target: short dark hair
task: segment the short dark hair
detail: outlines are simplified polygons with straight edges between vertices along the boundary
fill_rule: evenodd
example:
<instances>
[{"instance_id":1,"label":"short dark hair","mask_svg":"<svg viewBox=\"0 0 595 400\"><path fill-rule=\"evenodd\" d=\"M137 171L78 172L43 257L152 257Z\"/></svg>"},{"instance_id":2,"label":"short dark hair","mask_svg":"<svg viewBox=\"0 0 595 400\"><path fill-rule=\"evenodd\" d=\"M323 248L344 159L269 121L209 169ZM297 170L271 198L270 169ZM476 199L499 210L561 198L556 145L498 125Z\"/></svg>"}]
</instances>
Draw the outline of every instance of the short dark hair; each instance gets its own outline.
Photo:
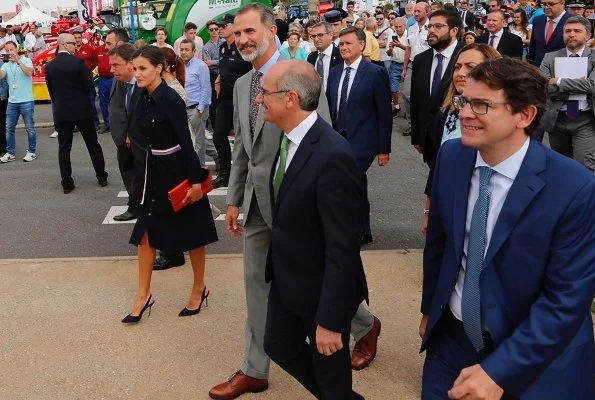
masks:
<instances>
[{"instance_id":1,"label":"short dark hair","mask_svg":"<svg viewBox=\"0 0 595 400\"><path fill-rule=\"evenodd\" d=\"M355 2L350 0L350 1L347 2L346 6L352 5L355 6Z\"/></svg>"},{"instance_id":2,"label":"short dark hair","mask_svg":"<svg viewBox=\"0 0 595 400\"><path fill-rule=\"evenodd\" d=\"M192 29L196 30L198 29L197 25L192 22L187 22L184 26L184 30L185 32Z\"/></svg>"},{"instance_id":3,"label":"short dark hair","mask_svg":"<svg viewBox=\"0 0 595 400\"><path fill-rule=\"evenodd\" d=\"M106 36L111 34L115 35L116 41L121 41L124 43L128 43L130 40L128 33L124 28L115 28L107 32Z\"/></svg>"},{"instance_id":4,"label":"short dark hair","mask_svg":"<svg viewBox=\"0 0 595 400\"><path fill-rule=\"evenodd\" d=\"M272 9L264 4L256 2L252 2L244 5L237 10L236 15L237 16L244 14L250 11L257 11L260 15L260 22L268 28L275 25L275 17Z\"/></svg>"},{"instance_id":5,"label":"short dark hair","mask_svg":"<svg viewBox=\"0 0 595 400\"><path fill-rule=\"evenodd\" d=\"M206 22L205 27L208 29L210 25L215 25L219 26L220 25L216 22L218 21L212 20L210 20Z\"/></svg>"},{"instance_id":6,"label":"short dark hair","mask_svg":"<svg viewBox=\"0 0 595 400\"><path fill-rule=\"evenodd\" d=\"M9 41L5 42L4 46L5 44L5 46L9 44L13 45L16 48L14 49L18 49L18 47L19 47L17 43L13 41Z\"/></svg>"},{"instance_id":7,"label":"short dark hair","mask_svg":"<svg viewBox=\"0 0 595 400\"><path fill-rule=\"evenodd\" d=\"M180 43L180 47L183 44L190 44L193 50L196 50L196 46L194 41L184 38Z\"/></svg>"},{"instance_id":8,"label":"short dark hair","mask_svg":"<svg viewBox=\"0 0 595 400\"><path fill-rule=\"evenodd\" d=\"M430 14L429 18L437 17L439 16L445 18L450 29L457 28L459 32L462 30L463 24L462 20L459 14L451 10L445 9L440 9Z\"/></svg>"},{"instance_id":9,"label":"short dark hair","mask_svg":"<svg viewBox=\"0 0 595 400\"><path fill-rule=\"evenodd\" d=\"M467 78L483 83L494 90L503 90L505 95L506 101L514 113L518 113L530 106L535 106L537 110L536 115L529 127L525 128L525 132L531 136L538 128L542 117L546 109L548 80L541 74L539 69L528 63L515 58L503 57L498 59L487 60L478 65L470 71Z\"/></svg>"},{"instance_id":10,"label":"short dark hair","mask_svg":"<svg viewBox=\"0 0 595 400\"><path fill-rule=\"evenodd\" d=\"M568 17L564 25L564 27L569 24L580 24L584 26L586 30L589 35L591 34L592 30L591 24L587 18L581 16L575 15Z\"/></svg>"},{"instance_id":11,"label":"short dark hair","mask_svg":"<svg viewBox=\"0 0 595 400\"><path fill-rule=\"evenodd\" d=\"M117 46L113 48L108 52L108 56L117 56L121 57L124 61L128 62L132 61L132 60L137 49L133 44L129 43L124 43L123 45Z\"/></svg>"},{"instance_id":12,"label":"short dark hair","mask_svg":"<svg viewBox=\"0 0 595 400\"><path fill-rule=\"evenodd\" d=\"M353 24L352 26L348 26L342 30L339 34L339 37L352 33L356 35L357 39L361 42L366 42L366 37L365 33L362 29L356 28Z\"/></svg>"}]
</instances>

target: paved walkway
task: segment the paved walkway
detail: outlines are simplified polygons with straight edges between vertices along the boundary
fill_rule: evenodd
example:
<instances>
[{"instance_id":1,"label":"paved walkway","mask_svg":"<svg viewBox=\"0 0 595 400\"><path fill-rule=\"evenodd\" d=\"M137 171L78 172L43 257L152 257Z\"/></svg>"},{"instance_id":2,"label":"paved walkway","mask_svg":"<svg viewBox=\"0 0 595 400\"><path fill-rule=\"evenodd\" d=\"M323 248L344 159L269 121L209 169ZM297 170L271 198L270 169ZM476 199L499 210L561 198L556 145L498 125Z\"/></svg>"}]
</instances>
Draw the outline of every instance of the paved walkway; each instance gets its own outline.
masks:
<instances>
[{"instance_id":1,"label":"paved walkway","mask_svg":"<svg viewBox=\"0 0 595 400\"><path fill-rule=\"evenodd\" d=\"M151 316L134 326L125 326L119 322L130 310L137 281L136 258L0 260L0 400L75 399L207 399L209 388L225 379L239 367L243 352L243 330L245 314L241 255L210 256L207 261L207 284L211 293L209 307L196 316L181 319L176 315L184 305L191 286L191 269L188 262L184 267L156 272L153 276L152 292L156 300ZM417 251L371 251L362 253L370 287L371 310L383 321L377 358L366 371L354 372L354 388L368 399L418 400L423 355L418 354L419 342L417 335L421 281L421 253ZM270 389L262 394L241 396L242 400L270 399L295 400L311 399L310 395L274 364L271 369Z\"/></svg>"}]
</instances>

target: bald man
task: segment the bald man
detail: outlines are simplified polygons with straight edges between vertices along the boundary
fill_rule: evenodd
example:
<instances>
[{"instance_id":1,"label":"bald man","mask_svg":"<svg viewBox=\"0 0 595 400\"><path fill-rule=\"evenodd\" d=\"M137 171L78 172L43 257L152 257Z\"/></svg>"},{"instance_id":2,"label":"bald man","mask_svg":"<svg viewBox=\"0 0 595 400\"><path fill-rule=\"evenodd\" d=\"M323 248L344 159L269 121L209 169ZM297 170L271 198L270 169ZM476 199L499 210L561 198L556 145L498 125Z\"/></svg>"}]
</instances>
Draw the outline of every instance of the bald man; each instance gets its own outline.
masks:
<instances>
[{"instance_id":1,"label":"bald man","mask_svg":"<svg viewBox=\"0 0 595 400\"><path fill-rule=\"evenodd\" d=\"M92 81L83 61L73 55L75 51L75 40L72 34L60 34L58 38L58 52L54 60L47 64L45 69L47 86L54 108L54 117L59 143L59 164L61 176L61 182L65 195L73 191L75 186L72 176L70 155L72 144L74 127L78 127L84 140L94 168L98 184L103 187L107 186L107 178L108 174L105 170L105 164L102 149L97 139L97 134L92 121L90 105L87 99L92 87Z\"/></svg>"},{"instance_id":2,"label":"bald man","mask_svg":"<svg viewBox=\"0 0 595 400\"><path fill-rule=\"evenodd\" d=\"M272 282L269 296L264 346L267 354L317 398L328 399L364 399L353 391L349 347L350 323L361 301L368 298L367 286L359 250L364 194L359 182L357 165L349 143L316 113L321 89L321 81L313 66L305 61L283 61L275 64L265 73L256 102L263 107L265 120L279 127L283 133L278 157L271 177L273 192L273 223L271 244L266 265L266 282Z\"/></svg>"}]
</instances>

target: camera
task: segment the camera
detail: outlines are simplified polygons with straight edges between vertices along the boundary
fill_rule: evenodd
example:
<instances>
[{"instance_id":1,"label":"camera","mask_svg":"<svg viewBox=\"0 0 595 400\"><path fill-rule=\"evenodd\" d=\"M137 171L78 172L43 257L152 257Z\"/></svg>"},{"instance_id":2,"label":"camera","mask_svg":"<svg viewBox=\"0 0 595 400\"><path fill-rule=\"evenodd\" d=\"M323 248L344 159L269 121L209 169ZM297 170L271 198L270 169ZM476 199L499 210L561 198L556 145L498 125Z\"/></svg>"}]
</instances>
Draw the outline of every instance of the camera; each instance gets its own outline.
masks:
<instances>
[{"instance_id":1,"label":"camera","mask_svg":"<svg viewBox=\"0 0 595 400\"><path fill-rule=\"evenodd\" d=\"M395 35L393 36L392 37L393 41L398 42L399 42L399 36Z\"/></svg>"},{"instance_id":2,"label":"camera","mask_svg":"<svg viewBox=\"0 0 595 400\"><path fill-rule=\"evenodd\" d=\"M0 59L5 62L11 61L10 60L11 55L7 53L3 54L0 54Z\"/></svg>"}]
</instances>

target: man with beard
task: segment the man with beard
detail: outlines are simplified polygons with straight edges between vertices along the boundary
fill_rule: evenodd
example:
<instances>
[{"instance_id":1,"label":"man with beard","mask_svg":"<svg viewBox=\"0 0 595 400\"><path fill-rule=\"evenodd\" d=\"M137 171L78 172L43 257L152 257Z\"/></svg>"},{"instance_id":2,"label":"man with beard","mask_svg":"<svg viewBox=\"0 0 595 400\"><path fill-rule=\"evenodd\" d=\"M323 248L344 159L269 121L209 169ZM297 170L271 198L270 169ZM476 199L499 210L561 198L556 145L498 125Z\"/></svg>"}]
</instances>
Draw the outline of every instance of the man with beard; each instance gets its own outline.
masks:
<instances>
[{"instance_id":1,"label":"man with beard","mask_svg":"<svg viewBox=\"0 0 595 400\"><path fill-rule=\"evenodd\" d=\"M429 153L438 146L433 145L437 139L436 134L431 129L434 120L442 104L451 79L451 73L455 57L463 44L457 41L458 34L462 28L462 21L459 15L455 12L447 10L438 10L432 14L428 26L428 43L431 48L416 56L412 73L411 96L411 143L424 157L424 161L434 160L435 156Z\"/></svg>"},{"instance_id":2,"label":"man with beard","mask_svg":"<svg viewBox=\"0 0 595 400\"><path fill-rule=\"evenodd\" d=\"M270 285L265 282L266 261L272 234L272 212L270 188L271 171L278 152L282 134L281 129L264 120L263 110L255 100L261 91L262 75L279 60L283 60L275 46L276 26L272 10L260 3L250 3L238 9L234 22L235 43L244 60L252 63L253 70L236 81L233 94L235 140L232 166L228 189L227 201L228 205L225 221L227 231L234 236L240 236L244 231L244 274L247 311L244 359L241 368L226 381L212 388L208 395L214 399L233 399L247 392L260 392L267 389L270 360L264 349L264 338ZM375 345L380 322L360 305L351 328L356 340L373 337ZM329 123L330 119L326 97L321 93L317 113ZM244 227L238 221L240 207L244 207ZM266 95L279 95L277 92ZM378 321L378 327L373 323Z\"/></svg>"}]
</instances>

